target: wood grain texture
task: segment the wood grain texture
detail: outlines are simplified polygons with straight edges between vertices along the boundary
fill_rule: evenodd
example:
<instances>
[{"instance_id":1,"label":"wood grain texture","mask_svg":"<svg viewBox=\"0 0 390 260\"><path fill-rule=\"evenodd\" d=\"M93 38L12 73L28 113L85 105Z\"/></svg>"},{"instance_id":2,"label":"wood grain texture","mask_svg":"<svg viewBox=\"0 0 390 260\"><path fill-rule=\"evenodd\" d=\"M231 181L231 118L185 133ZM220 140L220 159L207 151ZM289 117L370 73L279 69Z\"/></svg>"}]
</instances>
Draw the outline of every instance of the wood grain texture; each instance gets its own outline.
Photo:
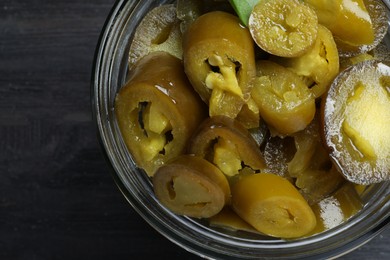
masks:
<instances>
[{"instance_id":1,"label":"wood grain texture","mask_svg":"<svg viewBox=\"0 0 390 260\"><path fill-rule=\"evenodd\" d=\"M90 109L90 81L93 57L100 31L115 0L56 0L0 0L0 259L114 259L167 258L199 259L175 245L156 232L129 206L116 187L101 153ZM389 229L366 245L341 259L381 259L390 258L390 231Z\"/></svg>"}]
</instances>

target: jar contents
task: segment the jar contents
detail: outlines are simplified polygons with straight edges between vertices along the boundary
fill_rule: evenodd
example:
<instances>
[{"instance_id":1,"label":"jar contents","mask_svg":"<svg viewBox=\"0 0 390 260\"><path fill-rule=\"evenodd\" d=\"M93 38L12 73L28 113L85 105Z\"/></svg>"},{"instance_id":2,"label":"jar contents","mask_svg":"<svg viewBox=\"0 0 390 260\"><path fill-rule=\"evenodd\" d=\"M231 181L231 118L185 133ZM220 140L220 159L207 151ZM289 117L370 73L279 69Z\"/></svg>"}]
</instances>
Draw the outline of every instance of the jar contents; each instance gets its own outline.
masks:
<instances>
[{"instance_id":1,"label":"jar contents","mask_svg":"<svg viewBox=\"0 0 390 260\"><path fill-rule=\"evenodd\" d=\"M387 30L387 16L382 2L375 0L325 1L297 0L232 1L210 0L178 0L175 4L162 5L152 10L142 19L130 43L128 80L117 94L114 107L118 125L125 143L135 163L151 180L156 198L169 210L176 214L204 220L212 227L233 232L247 232L264 236L289 239L311 236L338 226L357 214L363 206L361 196L368 185L390 180L390 69L389 52L382 42Z\"/></svg>"}]
</instances>

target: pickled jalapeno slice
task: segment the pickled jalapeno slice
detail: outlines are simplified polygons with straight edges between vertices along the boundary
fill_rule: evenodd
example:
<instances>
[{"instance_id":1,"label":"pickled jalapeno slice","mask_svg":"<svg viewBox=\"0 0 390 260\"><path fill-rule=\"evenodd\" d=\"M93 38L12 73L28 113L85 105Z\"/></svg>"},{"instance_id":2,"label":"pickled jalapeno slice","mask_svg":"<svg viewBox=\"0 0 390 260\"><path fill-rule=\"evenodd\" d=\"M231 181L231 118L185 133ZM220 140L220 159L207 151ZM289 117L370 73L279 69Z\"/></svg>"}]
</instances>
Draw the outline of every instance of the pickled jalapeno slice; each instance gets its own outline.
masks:
<instances>
[{"instance_id":1,"label":"pickled jalapeno slice","mask_svg":"<svg viewBox=\"0 0 390 260\"><path fill-rule=\"evenodd\" d=\"M365 185L390 180L390 68L387 62L371 60L373 61L365 61L352 66L340 73L332 85L323 103L323 108L322 113L324 125L324 139L330 150L330 156L347 179L352 182Z\"/></svg>"},{"instance_id":2,"label":"pickled jalapeno slice","mask_svg":"<svg viewBox=\"0 0 390 260\"><path fill-rule=\"evenodd\" d=\"M265 165L263 157L255 141L252 137L248 130L235 120L224 116L215 116L217 117L208 118L202 123L189 142L189 153L205 158L220 168L224 174L231 177L240 173L244 168L248 168L255 172L265 168Z\"/></svg>"},{"instance_id":3,"label":"pickled jalapeno slice","mask_svg":"<svg viewBox=\"0 0 390 260\"><path fill-rule=\"evenodd\" d=\"M299 76L286 68L271 61L261 60L257 62L257 75L255 85L252 91L252 97L259 107L260 115L268 125L274 129L278 134L285 135L290 135L304 129L311 122L314 117L316 109L315 104L315 99L313 95Z\"/></svg>"},{"instance_id":4,"label":"pickled jalapeno slice","mask_svg":"<svg viewBox=\"0 0 390 260\"><path fill-rule=\"evenodd\" d=\"M254 174L242 176L232 187L232 207L239 216L252 225L255 229L264 234L275 237L290 238L302 237L314 229L316 225L316 218L313 211L299 192L289 181L282 177L271 173Z\"/></svg>"},{"instance_id":5,"label":"pickled jalapeno slice","mask_svg":"<svg viewBox=\"0 0 390 260\"><path fill-rule=\"evenodd\" d=\"M167 161L183 153L188 139L196 127L207 116L206 107L191 87L184 73L181 61L175 57L165 52L154 52L142 58L130 72L128 82L120 90L116 97L115 108L118 124L123 138L137 165L145 170L148 175L152 176L157 168Z\"/></svg>"},{"instance_id":6,"label":"pickled jalapeno slice","mask_svg":"<svg viewBox=\"0 0 390 260\"><path fill-rule=\"evenodd\" d=\"M199 95L209 106L209 116L223 115L236 118L242 107L249 98L255 74L254 44L248 29L241 26L237 17L231 14L220 11L215 11L204 14L194 21L188 29L184 36L183 43L183 55L185 71L192 85Z\"/></svg>"},{"instance_id":7,"label":"pickled jalapeno slice","mask_svg":"<svg viewBox=\"0 0 390 260\"><path fill-rule=\"evenodd\" d=\"M260 48L274 55L285 57L295 57L301 55L312 46L317 36L318 22L317 16L313 9L298 0L265 0L259 2L253 9L249 19L249 28L254 40Z\"/></svg>"},{"instance_id":8,"label":"pickled jalapeno slice","mask_svg":"<svg viewBox=\"0 0 390 260\"><path fill-rule=\"evenodd\" d=\"M153 9L144 17L135 31L134 36L129 51L129 69L140 59L150 53L156 51L165 51L180 59L182 58L182 48L181 44L182 38L182 34L180 30L180 22L176 15L176 7L172 4L168 4L157 7Z\"/></svg>"},{"instance_id":9,"label":"pickled jalapeno slice","mask_svg":"<svg viewBox=\"0 0 390 260\"><path fill-rule=\"evenodd\" d=\"M226 178L222 172L215 166L203 158L189 155L181 155L168 162L163 166L159 168L153 178L153 185L156 196L161 203L177 214L198 218L207 218L215 215L221 211L225 205L230 204L230 187Z\"/></svg>"},{"instance_id":10,"label":"pickled jalapeno slice","mask_svg":"<svg viewBox=\"0 0 390 260\"><path fill-rule=\"evenodd\" d=\"M319 22L327 27L338 38L352 45L367 44L371 44L374 40L374 32L371 18L363 0L358 0L340 1L342 0L330 1L306 0L304 1L313 7L317 14L319 19Z\"/></svg>"},{"instance_id":11,"label":"pickled jalapeno slice","mask_svg":"<svg viewBox=\"0 0 390 260\"><path fill-rule=\"evenodd\" d=\"M354 56L358 54L367 52L375 48L382 40L387 32L388 24L388 20L387 9L383 2L379 0L347 0L349 1L335 0L331 1L325 0L304 0L304 2L311 6L317 14L319 22L330 30L333 34L339 50L340 56Z\"/></svg>"}]
</instances>

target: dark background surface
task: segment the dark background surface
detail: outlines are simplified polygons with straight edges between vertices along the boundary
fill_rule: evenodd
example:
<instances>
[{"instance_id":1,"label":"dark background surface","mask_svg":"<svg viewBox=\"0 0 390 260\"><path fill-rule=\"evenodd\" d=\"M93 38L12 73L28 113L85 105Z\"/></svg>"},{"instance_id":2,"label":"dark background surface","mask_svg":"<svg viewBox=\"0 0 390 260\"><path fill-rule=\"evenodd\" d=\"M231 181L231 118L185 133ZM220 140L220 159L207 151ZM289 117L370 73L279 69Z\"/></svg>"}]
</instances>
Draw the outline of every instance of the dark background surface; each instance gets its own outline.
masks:
<instances>
[{"instance_id":1,"label":"dark background surface","mask_svg":"<svg viewBox=\"0 0 390 260\"><path fill-rule=\"evenodd\" d=\"M197 259L156 232L129 206L116 187L100 150L90 108L90 81L93 58L100 31L115 0L24 0L8 1L0 0L0 259L139 259L144 257L157 259ZM390 259L390 230L388 229L366 245L341 259Z\"/></svg>"}]
</instances>

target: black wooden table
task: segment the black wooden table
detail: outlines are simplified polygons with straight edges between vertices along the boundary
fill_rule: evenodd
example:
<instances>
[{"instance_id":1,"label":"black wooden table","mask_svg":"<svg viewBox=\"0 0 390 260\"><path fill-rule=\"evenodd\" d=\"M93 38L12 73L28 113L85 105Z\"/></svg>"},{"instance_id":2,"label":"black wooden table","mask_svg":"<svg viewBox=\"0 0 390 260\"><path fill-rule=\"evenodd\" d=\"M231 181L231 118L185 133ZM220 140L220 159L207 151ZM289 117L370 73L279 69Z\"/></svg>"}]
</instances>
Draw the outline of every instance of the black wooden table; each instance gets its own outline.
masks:
<instances>
[{"instance_id":1,"label":"black wooden table","mask_svg":"<svg viewBox=\"0 0 390 260\"><path fill-rule=\"evenodd\" d=\"M129 206L116 187L101 153L90 109L90 82L93 57L100 31L115 0L0 0L0 259L122 259L159 258L198 259L172 243L154 230ZM390 259L390 229L365 245L341 259Z\"/></svg>"}]
</instances>

